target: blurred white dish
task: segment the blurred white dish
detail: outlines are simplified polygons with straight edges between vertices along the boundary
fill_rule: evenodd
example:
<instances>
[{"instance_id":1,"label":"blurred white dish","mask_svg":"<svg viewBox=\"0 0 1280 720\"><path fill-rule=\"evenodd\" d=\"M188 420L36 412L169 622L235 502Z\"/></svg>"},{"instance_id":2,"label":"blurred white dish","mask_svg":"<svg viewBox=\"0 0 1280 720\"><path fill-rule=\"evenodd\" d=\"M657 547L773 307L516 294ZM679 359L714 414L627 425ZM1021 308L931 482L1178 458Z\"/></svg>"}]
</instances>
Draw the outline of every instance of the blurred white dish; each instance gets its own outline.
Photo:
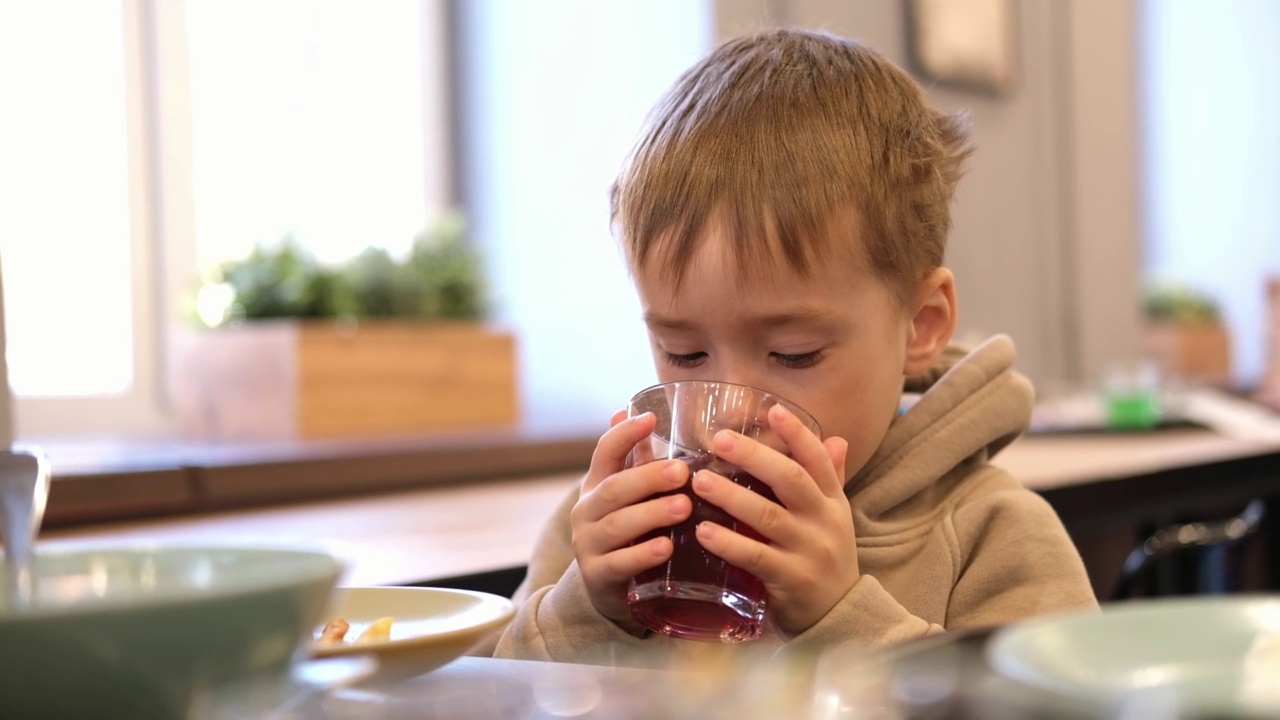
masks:
<instances>
[{"instance_id":1,"label":"blurred white dish","mask_svg":"<svg viewBox=\"0 0 1280 720\"><path fill-rule=\"evenodd\" d=\"M337 616L346 620L352 625L344 642L312 642L313 657L321 658L369 653L376 656L380 665L374 676L362 684L386 683L419 675L444 665L460 656L490 632L504 625L514 615L514 605L509 599L486 593L452 589L405 587L343 587L335 590L324 618L315 629L316 636L324 622ZM394 617L389 640L356 640L369 624L383 617Z\"/></svg>"},{"instance_id":2,"label":"blurred white dish","mask_svg":"<svg viewBox=\"0 0 1280 720\"><path fill-rule=\"evenodd\" d=\"M988 659L996 671L1010 678L1080 703L1081 708L1113 717L1175 717L1193 716L1280 717L1280 596L1237 596L1137 601L1105 606L1103 613L1071 614L1015 624L996 632L988 647Z\"/></svg>"},{"instance_id":3,"label":"blurred white dish","mask_svg":"<svg viewBox=\"0 0 1280 720\"><path fill-rule=\"evenodd\" d=\"M0 696L5 717L101 717L190 718L217 688L246 678L283 676L314 623L318 621L343 566L329 551L299 547L256 547L217 544L158 547L151 544L69 545L55 549L38 549L34 560L37 604L27 610L0 609L0 651L5 659L0 674Z\"/></svg>"}]
</instances>

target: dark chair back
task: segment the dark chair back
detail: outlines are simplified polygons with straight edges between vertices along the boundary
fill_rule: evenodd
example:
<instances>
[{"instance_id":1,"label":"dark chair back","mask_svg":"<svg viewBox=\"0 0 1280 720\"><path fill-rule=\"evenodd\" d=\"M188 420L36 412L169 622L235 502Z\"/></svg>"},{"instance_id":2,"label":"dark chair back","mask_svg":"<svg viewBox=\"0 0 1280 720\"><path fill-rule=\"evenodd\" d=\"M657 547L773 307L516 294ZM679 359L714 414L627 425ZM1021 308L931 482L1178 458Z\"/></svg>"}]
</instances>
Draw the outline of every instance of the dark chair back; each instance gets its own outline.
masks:
<instances>
[{"instance_id":1,"label":"dark chair back","mask_svg":"<svg viewBox=\"0 0 1280 720\"><path fill-rule=\"evenodd\" d=\"M1123 600L1139 596L1146 597L1162 594L1151 580L1151 569L1160 561L1166 559L1176 560L1180 576L1173 584L1181 594L1224 594L1238 591L1240 586L1238 569L1242 566L1239 556L1260 528L1265 516L1266 506L1262 500L1255 499L1249 502L1241 513L1228 518L1173 524L1157 529L1129 553L1110 599Z\"/></svg>"}]
</instances>

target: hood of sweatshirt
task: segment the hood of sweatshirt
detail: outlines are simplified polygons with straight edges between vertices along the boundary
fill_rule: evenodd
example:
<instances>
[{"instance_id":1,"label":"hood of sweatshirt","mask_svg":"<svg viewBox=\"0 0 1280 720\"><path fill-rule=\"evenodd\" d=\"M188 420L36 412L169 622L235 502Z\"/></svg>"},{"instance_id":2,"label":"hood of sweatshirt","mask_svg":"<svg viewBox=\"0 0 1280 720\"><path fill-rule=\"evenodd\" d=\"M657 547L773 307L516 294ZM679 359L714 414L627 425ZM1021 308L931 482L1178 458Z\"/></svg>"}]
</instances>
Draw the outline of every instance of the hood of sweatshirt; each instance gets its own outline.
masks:
<instances>
[{"instance_id":1,"label":"hood of sweatshirt","mask_svg":"<svg viewBox=\"0 0 1280 720\"><path fill-rule=\"evenodd\" d=\"M920 395L913 405L894 420L876 453L845 486L856 514L872 520L914 504L924 509L937 505L933 502L919 502L922 495L947 491L948 481L962 476L975 466L986 462L1028 428L1034 404L1034 392L1030 382L1012 369L1017 354L1009 337L998 334L970 351L954 346L947 349L928 373L905 380L904 392Z\"/></svg>"}]
</instances>

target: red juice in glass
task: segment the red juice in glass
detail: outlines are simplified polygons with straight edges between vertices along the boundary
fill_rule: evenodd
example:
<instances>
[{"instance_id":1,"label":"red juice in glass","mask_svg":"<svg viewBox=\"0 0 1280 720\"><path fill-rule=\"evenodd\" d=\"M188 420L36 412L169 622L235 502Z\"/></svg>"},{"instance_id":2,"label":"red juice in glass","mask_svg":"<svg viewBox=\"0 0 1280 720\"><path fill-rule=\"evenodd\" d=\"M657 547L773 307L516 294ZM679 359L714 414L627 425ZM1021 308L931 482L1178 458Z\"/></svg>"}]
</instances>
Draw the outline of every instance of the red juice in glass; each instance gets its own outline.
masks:
<instances>
[{"instance_id":1,"label":"red juice in glass","mask_svg":"<svg viewBox=\"0 0 1280 720\"><path fill-rule=\"evenodd\" d=\"M628 592L631 616L645 627L679 638L720 642L733 642L754 639L762 633L767 595L763 583L758 577L731 564L702 548L694 531L699 522L710 521L765 543L764 538L751 527L737 521L718 507L698 497L687 482L683 487L665 495L684 494L690 498L693 510L689 518L676 525L651 532L637 539L637 543L661 536L670 537L674 547L672 557L665 563L636 575ZM710 469L777 502L776 497L767 485L730 464L707 455L680 457L690 468L690 476L702 469Z\"/></svg>"}]
</instances>

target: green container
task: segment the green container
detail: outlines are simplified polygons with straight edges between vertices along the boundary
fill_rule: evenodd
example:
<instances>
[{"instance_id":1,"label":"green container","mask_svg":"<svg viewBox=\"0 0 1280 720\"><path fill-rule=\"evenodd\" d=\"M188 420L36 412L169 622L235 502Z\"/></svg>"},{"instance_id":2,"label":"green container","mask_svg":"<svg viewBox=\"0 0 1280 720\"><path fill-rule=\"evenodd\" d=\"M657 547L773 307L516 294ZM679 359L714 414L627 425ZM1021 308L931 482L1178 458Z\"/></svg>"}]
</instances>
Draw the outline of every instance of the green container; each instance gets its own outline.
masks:
<instances>
[{"instance_id":1,"label":"green container","mask_svg":"<svg viewBox=\"0 0 1280 720\"><path fill-rule=\"evenodd\" d=\"M1113 430L1149 430L1159 425L1162 415L1157 395L1154 391L1137 391L1135 392L1115 392L1107 394L1105 398L1107 428Z\"/></svg>"}]
</instances>

